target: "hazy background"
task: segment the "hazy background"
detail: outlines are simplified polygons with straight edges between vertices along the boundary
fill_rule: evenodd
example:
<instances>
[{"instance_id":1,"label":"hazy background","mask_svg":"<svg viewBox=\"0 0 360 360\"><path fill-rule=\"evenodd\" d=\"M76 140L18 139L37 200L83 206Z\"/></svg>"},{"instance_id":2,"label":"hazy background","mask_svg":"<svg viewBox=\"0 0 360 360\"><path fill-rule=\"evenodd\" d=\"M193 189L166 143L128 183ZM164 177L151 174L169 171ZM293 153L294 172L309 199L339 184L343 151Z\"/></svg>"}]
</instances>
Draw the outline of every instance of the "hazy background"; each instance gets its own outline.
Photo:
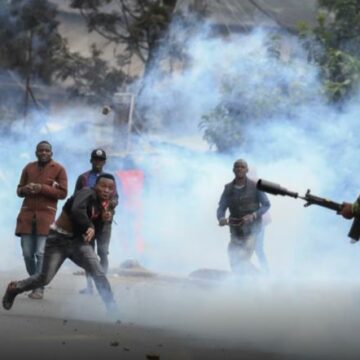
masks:
<instances>
[{"instance_id":1,"label":"hazy background","mask_svg":"<svg viewBox=\"0 0 360 360\"><path fill-rule=\"evenodd\" d=\"M110 267L114 268L127 259L135 259L151 271L183 277L200 268L229 270L226 250L229 239L228 227L218 228L215 214L219 198L225 184L233 179L232 164L238 158L246 158L251 169L248 176L270 180L302 195L309 189L315 194L339 202L355 200L359 192L358 173L359 95L340 109L329 105L323 96L318 78L320 69L308 62L305 52L295 38L288 35L286 40L294 50L288 59L271 57L265 49L270 35L261 27L246 34L230 36L224 39L210 37L207 24L182 42L190 63L188 69L163 77L154 69L142 84L133 85L143 87L136 105L150 108L150 119L158 130L153 134L143 134L135 143L133 158L137 167L145 172L145 185L141 200L141 210L136 221L140 226L144 247L142 251L136 249L133 228L118 206L110 248ZM116 289L125 320L150 326L171 327L193 333L266 349L273 348L287 352L300 352L331 355L335 358L354 357L359 353L357 335L359 328L359 244L352 245L347 237L350 223L329 210L314 206L304 209L303 201L269 195L271 223L265 229L265 250L269 259L270 272L267 276L233 281L211 287L160 285L145 282L136 284L128 291ZM14 234L16 217L22 201L15 196L22 168L30 161L35 161L35 145L44 138L53 144L54 158L65 166L69 177L69 195L72 194L77 176L90 168L89 157L92 149L101 145L94 123L111 121L102 115L100 108L88 105L60 109L49 117L36 113L25 119L18 119L13 125L12 131L1 138L0 197L2 201L0 271L19 270L26 276L19 240ZM203 115L212 111L224 98L224 83L233 85L227 100L236 102L238 98L254 111L265 102L271 111L271 117L243 123L245 142L229 155L220 155L203 140L199 124ZM122 159L109 153L108 170L115 172L122 168ZM75 317L83 306L83 298L79 298L79 303L72 304ZM185 38L175 23L178 38ZM76 269L67 265L62 271Z\"/></svg>"}]
</instances>

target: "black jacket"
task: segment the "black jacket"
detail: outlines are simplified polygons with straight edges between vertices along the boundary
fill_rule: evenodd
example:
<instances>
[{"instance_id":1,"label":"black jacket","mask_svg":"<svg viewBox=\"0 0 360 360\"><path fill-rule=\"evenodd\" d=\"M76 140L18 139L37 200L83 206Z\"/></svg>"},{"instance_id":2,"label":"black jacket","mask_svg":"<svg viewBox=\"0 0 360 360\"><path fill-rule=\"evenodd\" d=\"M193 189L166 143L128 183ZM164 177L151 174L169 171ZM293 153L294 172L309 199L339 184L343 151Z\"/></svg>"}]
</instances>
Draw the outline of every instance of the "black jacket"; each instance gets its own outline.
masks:
<instances>
[{"instance_id":1,"label":"black jacket","mask_svg":"<svg viewBox=\"0 0 360 360\"><path fill-rule=\"evenodd\" d=\"M79 236L83 235L88 228L91 227L95 229L95 234L99 232L102 228L104 224L101 217L101 213L103 208L95 190L90 188L83 188L74 195L69 198L66 202L63 207L63 211L65 211L69 217L72 223L74 235Z\"/></svg>"}]
</instances>

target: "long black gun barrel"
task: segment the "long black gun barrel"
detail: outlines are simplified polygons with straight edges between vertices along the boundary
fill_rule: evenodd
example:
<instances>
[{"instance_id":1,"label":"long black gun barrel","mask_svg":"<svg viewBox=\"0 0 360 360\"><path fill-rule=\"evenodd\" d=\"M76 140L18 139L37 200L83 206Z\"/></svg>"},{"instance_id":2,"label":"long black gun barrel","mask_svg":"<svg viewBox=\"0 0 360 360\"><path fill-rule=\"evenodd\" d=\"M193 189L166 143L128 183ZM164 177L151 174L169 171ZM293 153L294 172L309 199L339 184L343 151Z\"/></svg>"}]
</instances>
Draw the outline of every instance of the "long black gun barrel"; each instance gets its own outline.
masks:
<instances>
[{"instance_id":1,"label":"long black gun barrel","mask_svg":"<svg viewBox=\"0 0 360 360\"><path fill-rule=\"evenodd\" d=\"M282 187L278 184L273 183L269 181L261 179L259 179L257 183L257 188L262 191L268 193L275 195L289 196L291 197L298 198L298 193L290 191L285 188Z\"/></svg>"},{"instance_id":2,"label":"long black gun barrel","mask_svg":"<svg viewBox=\"0 0 360 360\"><path fill-rule=\"evenodd\" d=\"M295 198L299 198L305 200L306 202L304 206L307 207L313 204L333 210L339 213L341 210L343 205L330 200L313 195L312 195L308 189L304 196L299 196L297 192L290 191L285 188L281 187L279 184L273 183L263 179L259 179L257 183L257 188L261 191L274 195L278 195L287 196ZM352 225L348 235L352 240L358 241L360 238L360 219L355 218Z\"/></svg>"}]
</instances>

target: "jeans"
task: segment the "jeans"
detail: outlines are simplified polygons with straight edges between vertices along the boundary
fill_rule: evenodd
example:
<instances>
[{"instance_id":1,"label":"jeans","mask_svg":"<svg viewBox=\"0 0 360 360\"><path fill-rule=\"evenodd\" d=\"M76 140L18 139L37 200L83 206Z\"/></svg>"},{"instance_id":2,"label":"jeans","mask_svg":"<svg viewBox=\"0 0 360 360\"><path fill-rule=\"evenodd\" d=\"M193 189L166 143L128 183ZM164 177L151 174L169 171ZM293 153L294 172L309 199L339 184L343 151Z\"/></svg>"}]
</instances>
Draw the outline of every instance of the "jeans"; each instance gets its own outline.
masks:
<instances>
[{"instance_id":1,"label":"jeans","mask_svg":"<svg viewBox=\"0 0 360 360\"><path fill-rule=\"evenodd\" d=\"M23 234L21 237L21 243L22 251L27 271L30 276L40 272L42 266L44 253L45 248L46 236L39 236L35 234Z\"/></svg>"},{"instance_id":2,"label":"jeans","mask_svg":"<svg viewBox=\"0 0 360 360\"><path fill-rule=\"evenodd\" d=\"M96 239L92 241L91 245L95 248L95 240L96 242L96 250L98 255L100 259L100 264L105 274L108 272L109 263L108 261L109 247L111 235L111 230L112 224L107 222L108 223L104 223L103 227L96 236ZM87 286L90 289L92 289L91 273L86 272Z\"/></svg>"},{"instance_id":3,"label":"jeans","mask_svg":"<svg viewBox=\"0 0 360 360\"><path fill-rule=\"evenodd\" d=\"M109 251L109 247L111 235L111 230L112 224L110 223L105 223L102 229L97 236L96 240L97 252L98 255L100 259L100 263L105 273L107 273L109 265L108 258Z\"/></svg>"},{"instance_id":4,"label":"jeans","mask_svg":"<svg viewBox=\"0 0 360 360\"><path fill-rule=\"evenodd\" d=\"M54 277L64 261L68 258L78 265L86 270L93 278L98 291L107 308L109 309L113 308L115 303L111 287L99 262L98 258L90 244L86 243L80 238L75 238L50 230L48 237L46 241L43 265L41 272L26 279L17 282L17 288L19 293L35 289L47 285Z\"/></svg>"}]
</instances>

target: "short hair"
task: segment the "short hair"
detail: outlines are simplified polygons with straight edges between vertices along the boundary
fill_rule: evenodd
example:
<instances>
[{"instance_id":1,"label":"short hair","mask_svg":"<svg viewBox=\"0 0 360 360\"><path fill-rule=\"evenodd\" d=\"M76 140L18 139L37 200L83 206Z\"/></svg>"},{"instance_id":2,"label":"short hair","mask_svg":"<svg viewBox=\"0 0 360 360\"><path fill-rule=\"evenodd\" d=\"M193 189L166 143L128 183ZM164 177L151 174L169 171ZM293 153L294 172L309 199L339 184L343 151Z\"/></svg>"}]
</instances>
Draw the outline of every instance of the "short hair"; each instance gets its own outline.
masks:
<instances>
[{"instance_id":1,"label":"short hair","mask_svg":"<svg viewBox=\"0 0 360 360\"><path fill-rule=\"evenodd\" d=\"M103 173L99 175L96 180L96 184L101 180L99 179L104 178L112 180L115 182L115 178L112 174L108 173Z\"/></svg>"},{"instance_id":2,"label":"short hair","mask_svg":"<svg viewBox=\"0 0 360 360\"><path fill-rule=\"evenodd\" d=\"M243 159L239 159L235 161L233 165L233 169L234 167L235 169L236 165L241 164L246 166L247 168L248 166L247 162Z\"/></svg>"},{"instance_id":3,"label":"short hair","mask_svg":"<svg viewBox=\"0 0 360 360\"><path fill-rule=\"evenodd\" d=\"M52 150L52 145L47 141L45 140L40 141L36 146L36 150L41 144L44 144L49 145Z\"/></svg>"}]
</instances>

